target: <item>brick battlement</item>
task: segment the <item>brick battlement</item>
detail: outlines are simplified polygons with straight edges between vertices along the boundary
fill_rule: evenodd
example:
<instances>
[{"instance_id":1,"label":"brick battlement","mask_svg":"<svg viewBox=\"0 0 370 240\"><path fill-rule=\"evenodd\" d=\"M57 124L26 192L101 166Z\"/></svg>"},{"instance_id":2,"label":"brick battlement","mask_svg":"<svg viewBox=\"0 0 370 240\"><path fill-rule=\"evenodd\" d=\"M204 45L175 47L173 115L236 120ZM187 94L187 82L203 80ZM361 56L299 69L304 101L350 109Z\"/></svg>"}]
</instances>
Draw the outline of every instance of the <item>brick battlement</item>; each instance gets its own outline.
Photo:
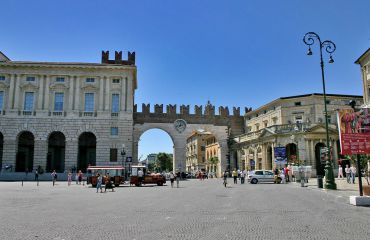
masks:
<instances>
[{"instance_id":1,"label":"brick battlement","mask_svg":"<svg viewBox=\"0 0 370 240\"><path fill-rule=\"evenodd\" d=\"M194 105L194 114L190 114L190 105L181 105L178 113L177 110L177 105L166 105L166 113L163 110L164 104L154 104L154 112L151 113L150 104L142 104L142 111L140 112L137 111L137 106L135 103L134 108L134 113L149 114L165 114L170 116L177 115L189 116L194 115L194 116L213 117L217 116L226 117L240 117L240 107L233 107L233 113L234 114L230 115L228 107L220 106L218 109L218 114L215 113L215 107L211 104L207 104L203 110L203 105ZM252 108L244 108L245 113L252 111Z\"/></svg>"},{"instance_id":2,"label":"brick battlement","mask_svg":"<svg viewBox=\"0 0 370 240\"><path fill-rule=\"evenodd\" d=\"M215 113L215 107L211 104L207 104L203 110L203 105L194 105L194 113L190 114L190 105L181 105L178 113L176 105L166 105L166 112L163 111L164 105L162 104L154 104L154 111L151 111L150 104L142 104L142 111L140 112L137 111L137 106L135 103L134 108L134 124L155 123L173 123L177 119L183 119L189 124L211 124L217 126L231 126L231 135L237 135L245 133L244 126L244 120L243 116L240 116L240 107L233 107L233 115L230 115L228 107L219 106L218 110L218 114ZM252 110L251 108L245 108L246 113Z\"/></svg>"},{"instance_id":3,"label":"brick battlement","mask_svg":"<svg viewBox=\"0 0 370 240\"><path fill-rule=\"evenodd\" d=\"M104 64L111 64L130 65L135 65L135 52L128 52L128 55L127 60L122 60L122 51L115 51L115 59L113 60L109 60L109 51L102 51L102 56L101 63Z\"/></svg>"}]
</instances>

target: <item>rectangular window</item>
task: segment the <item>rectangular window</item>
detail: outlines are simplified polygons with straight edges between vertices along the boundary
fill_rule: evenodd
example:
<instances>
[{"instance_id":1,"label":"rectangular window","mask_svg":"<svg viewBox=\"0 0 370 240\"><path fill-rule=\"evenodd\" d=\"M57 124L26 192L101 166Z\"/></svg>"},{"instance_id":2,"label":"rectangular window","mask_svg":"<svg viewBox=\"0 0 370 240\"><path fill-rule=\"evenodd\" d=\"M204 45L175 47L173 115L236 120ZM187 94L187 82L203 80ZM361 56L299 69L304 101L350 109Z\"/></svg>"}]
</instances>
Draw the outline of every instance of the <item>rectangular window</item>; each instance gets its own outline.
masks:
<instances>
[{"instance_id":1,"label":"rectangular window","mask_svg":"<svg viewBox=\"0 0 370 240\"><path fill-rule=\"evenodd\" d=\"M112 82L116 84L120 83L120 79L113 79Z\"/></svg>"},{"instance_id":2,"label":"rectangular window","mask_svg":"<svg viewBox=\"0 0 370 240\"><path fill-rule=\"evenodd\" d=\"M4 94L4 92L2 91L0 91L0 112L3 108Z\"/></svg>"},{"instance_id":3,"label":"rectangular window","mask_svg":"<svg viewBox=\"0 0 370 240\"><path fill-rule=\"evenodd\" d=\"M33 110L34 100L34 93L32 92L26 92L25 95L24 106L24 110L27 111L31 111Z\"/></svg>"},{"instance_id":4,"label":"rectangular window","mask_svg":"<svg viewBox=\"0 0 370 240\"><path fill-rule=\"evenodd\" d=\"M5 76L0 76L0 81L5 81Z\"/></svg>"},{"instance_id":5,"label":"rectangular window","mask_svg":"<svg viewBox=\"0 0 370 240\"><path fill-rule=\"evenodd\" d=\"M65 78L63 77L57 77L56 80L56 82L65 82Z\"/></svg>"},{"instance_id":6,"label":"rectangular window","mask_svg":"<svg viewBox=\"0 0 370 240\"><path fill-rule=\"evenodd\" d=\"M119 94L112 94L112 113L118 113L119 111Z\"/></svg>"},{"instance_id":7,"label":"rectangular window","mask_svg":"<svg viewBox=\"0 0 370 240\"><path fill-rule=\"evenodd\" d=\"M110 135L113 136L118 136L118 127L111 127L110 130Z\"/></svg>"},{"instance_id":8,"label":"rectangular window","mask_svg":"<svg viewBox=\"0 0 370 240\"><path fill-rule=\"evenodd\" d=\"M111 135L114 136L118 136L118 127L111 127Z\"/></svg>"},{"instance_id":9,"label":"rectangular window","mask_svg":"<svg viewBox=\"0 0 370 240\"><path fill-rule=\"evenodd\" d=\"M84 111L87 112L93 112L94 110L94 93L85 93L85 104Z\"/></svg>"},{"instance_id":10,"label":"rectangular window","mask_svg":"<svg viewBox=\"0 0 370 240\"><path fill-rule=\"evenodd\" d=\"M95 79L93 78L86 78L86 83L94 83L95 81Z\"/></svg>"},{"instance_id":11,"label":"rectangular window","mask_svg":"<svg viewBox=\"0 0 370 240\"><path fill-rule=\"evenodd\" d=\"M64 95L64 93L55 93L54 107L54 111L63 111Z\"/></svg>"},{"instance_id":12,"label":"rectangular window","mask_svg":"<svg viewBox=\"0 0 370 240\"><path fill-rule=\"evenodd\" d=\"M30 81L34 82L35 81L35 77L31 76L28 76L26 79L26 81Z\"/></svg>"},{"instance_id":13,"label":"rectangular window","mask_svg":"<svg viewBox=\"0 0 370 240\"><path fill-rule=\"evenodd\" d=\"M111 148L110 151L110 162L117 162L117 156L118 152L117 148Z\"/></svg>"},{"instance_id":14,"label":"rectangular window","mask_svg":"<svg viewBox=\"0 0 370 240\"><path fill-rule=\"evenodd\" d=\"M302 123L303 121L303 117L301 116L296 116L295 118L295 122L298 123Z\"/></svg>"},{"instance_id":15,"label":"rectangular window","mask_svg":"<svg viewBox=\"0 0 370 240\"><path fill-rule=\"evenodd\" d=\"M295 106L301 106L301 102L295 102L295 104L294 102Z\"/></svg>"}]
</instances>

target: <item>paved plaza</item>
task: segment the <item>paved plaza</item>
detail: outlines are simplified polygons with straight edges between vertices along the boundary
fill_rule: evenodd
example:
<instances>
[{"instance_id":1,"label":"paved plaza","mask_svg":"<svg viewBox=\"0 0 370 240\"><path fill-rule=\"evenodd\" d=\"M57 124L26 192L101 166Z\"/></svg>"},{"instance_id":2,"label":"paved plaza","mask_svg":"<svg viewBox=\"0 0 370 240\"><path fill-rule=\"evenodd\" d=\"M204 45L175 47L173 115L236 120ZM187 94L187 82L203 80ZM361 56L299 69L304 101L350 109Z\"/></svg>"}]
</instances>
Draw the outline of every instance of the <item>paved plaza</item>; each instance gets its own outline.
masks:
<instances>
[{"instance_id":1,"label":"paved plaza","mask_svg":"<svg viewBox=\"0 0 370 240\"><path fill-rule=\"evenodd\" d=\"M25 182L23 188L20 182L1 182L0 209L1 216L0 231L1 239L18 239L22 240L35 239L58 240L89 239L229 239L368 239L370 232L369 225L370 208L349 205L348 195L355 194L356 185L337 191L330 191L318 189L312 180L305 188L296 183L275 185L276 184L237 184L224 188L221 179L210 179L204 181L194 180L180 181L180 188L173 188L169 186L133 187L118 187L115 192L97 193L93 188L74 184L68 187L66 182L58 182L54 188L51 182L43 182L37 187L35 182Z\"/></svg>"}]
</instances>

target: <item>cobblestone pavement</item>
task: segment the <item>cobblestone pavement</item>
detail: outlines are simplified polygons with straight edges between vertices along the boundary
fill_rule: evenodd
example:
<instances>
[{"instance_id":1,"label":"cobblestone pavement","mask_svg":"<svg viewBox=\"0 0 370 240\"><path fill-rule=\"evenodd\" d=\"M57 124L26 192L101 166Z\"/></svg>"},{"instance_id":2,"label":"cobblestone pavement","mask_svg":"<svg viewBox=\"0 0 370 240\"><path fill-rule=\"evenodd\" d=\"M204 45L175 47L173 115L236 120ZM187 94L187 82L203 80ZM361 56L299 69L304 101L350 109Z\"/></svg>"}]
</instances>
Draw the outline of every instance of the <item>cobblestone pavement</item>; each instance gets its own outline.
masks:
<instances>
[{"instance_id":1,"label":"cobblestone pavement","mask_svg":"<svg viewBox=\"0 0 370 240\"><path fill-rule=\"evenodd\" d=\"M221 179L211 179L203 181L195 180L181 181L179 189L168 186L136 187L116 187L116 192L96 193L95 189L79 185L67 186L66 182L58 182L54 188L50 182L41 182L38 188L34 182L25 182L23 188L20 182L0 182L0 239L18 239L22 240L35 239L57 240L88 239L194 239L275 239L368 239L370 232L370 208L350 206L347 196L341 196L341 192L321 190L312 186L304 188L295 183L278 185L272 184L237 184L224 188Z\"/></svg>"}]
</instances>

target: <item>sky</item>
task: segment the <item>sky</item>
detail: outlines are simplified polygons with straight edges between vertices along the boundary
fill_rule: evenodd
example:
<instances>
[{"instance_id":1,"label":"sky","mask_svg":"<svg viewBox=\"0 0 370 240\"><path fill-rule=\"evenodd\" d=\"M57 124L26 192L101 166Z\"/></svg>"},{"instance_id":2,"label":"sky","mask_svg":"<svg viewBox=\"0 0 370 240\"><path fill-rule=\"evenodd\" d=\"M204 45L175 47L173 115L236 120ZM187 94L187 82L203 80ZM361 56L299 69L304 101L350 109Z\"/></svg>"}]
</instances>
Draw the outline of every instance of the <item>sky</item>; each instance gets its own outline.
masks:
<instances>
[{"instance_id":1,"label":"sky","mask_svg":"<svg viewBox=\"0 0 370 240\"><path fill-rule=\"evenodd\" d=\"M337 48L333 55L335 64L325 64L326 93L362 95L362 84L359 66L353 62L370 47L369 0L313 0L309 1L283 0L147 0L128 1L69 0L58 1L42 0L0 0L1 18L0 25L0 50L13 60L88 62L101 62L101 50L124 50L124 57L128 51L135 51L138 80L138 88L135 94L135 101L140 111L142 103L161 104L190 105L192 113L195 105L204 105L208 100L218 108L219 106L256 108L280 97L311 93L322 93L322 87L318 44L312 46L313 56L307 57L307 47L302 40L304 33L312 31L318 33L322 40L331 40L336 44ZM152 130L143 134L139 146L139 156L161 151L172 152L172 141L167 134L158 130ZM324 62L328 61L328 55L324 53Z\"/></svg>"}]
</instances>

